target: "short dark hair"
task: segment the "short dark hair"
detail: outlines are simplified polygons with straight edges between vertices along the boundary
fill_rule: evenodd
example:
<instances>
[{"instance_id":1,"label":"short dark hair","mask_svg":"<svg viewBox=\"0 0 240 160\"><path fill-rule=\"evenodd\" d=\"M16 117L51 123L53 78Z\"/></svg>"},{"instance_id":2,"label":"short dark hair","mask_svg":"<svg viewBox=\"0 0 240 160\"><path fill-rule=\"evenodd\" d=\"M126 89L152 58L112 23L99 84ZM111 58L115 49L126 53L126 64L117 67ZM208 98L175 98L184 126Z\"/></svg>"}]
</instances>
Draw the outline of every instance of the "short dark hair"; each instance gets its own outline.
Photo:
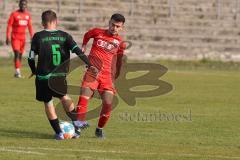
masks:
<instances>
[{"instance_id":1,"label":"short dark hair","mask_svg":"<svg viewBox=\"0 0 240 160\"><path fill-rule=\"evenodd\" d=\"M51 10L46 10L48 11L44 11L42 14L42 23L45 25L50 22L57 20L57 16L55 12Z\"/></svg>"},{"instance_id":2,"label":"short dark hair","mask_svg":"<svg viewBox=\"0 0 240 160\"><path fill-rule=\"evenodd\" d=\"M25 0L20 0L19 3L26 2L27 3L29 1Z\"/></svg>"},{"instance_id":3,"label":"short dark hair","mask_svg":"<svg viewBox=\"0 0 240 160\"><path fill-rule=\"evenodd\" d=\"M120 22L125 23L125 18L122 14L116 13L111 16L111 20L113 20L117 22Z\"/></svg>"}]
</instances>

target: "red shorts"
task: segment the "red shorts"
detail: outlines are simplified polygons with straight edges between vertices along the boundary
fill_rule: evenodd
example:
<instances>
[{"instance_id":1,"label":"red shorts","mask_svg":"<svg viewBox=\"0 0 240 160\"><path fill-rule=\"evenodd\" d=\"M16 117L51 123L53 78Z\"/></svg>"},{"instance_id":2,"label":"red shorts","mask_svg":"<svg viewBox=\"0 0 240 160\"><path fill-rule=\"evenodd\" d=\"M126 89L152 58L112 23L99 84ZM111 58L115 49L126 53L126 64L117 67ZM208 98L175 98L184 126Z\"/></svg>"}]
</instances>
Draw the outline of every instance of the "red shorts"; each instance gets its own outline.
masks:
<instances>
[{"instance_id":1,"label":"red shorts","mask_svg":"<svg viewBox=\"0 0 240 160\"><path fill-rule=\"evenodd\" d=\"M25 40L16 39L12 39L11 42L12 47L13 51L19 51L22 55L24 53L25 45Z\"/></svg>"},{"instance_id":2,"label":"red shorts","mask_svg":"<svg viewBox=\"0 0 240 160\"><path fill-rule=\"evenodd\" d=\"M111 74L107 75L103 75L101 74L96 77L90 72L86 72L84 76L83 81L81 87L84 88L89 88L94 91L97 90L101 95L103 92L104 91L112 91L114 95L116 94L116 90L114 84L114 82L113 82Z\"/></svg>"}]
</instances>

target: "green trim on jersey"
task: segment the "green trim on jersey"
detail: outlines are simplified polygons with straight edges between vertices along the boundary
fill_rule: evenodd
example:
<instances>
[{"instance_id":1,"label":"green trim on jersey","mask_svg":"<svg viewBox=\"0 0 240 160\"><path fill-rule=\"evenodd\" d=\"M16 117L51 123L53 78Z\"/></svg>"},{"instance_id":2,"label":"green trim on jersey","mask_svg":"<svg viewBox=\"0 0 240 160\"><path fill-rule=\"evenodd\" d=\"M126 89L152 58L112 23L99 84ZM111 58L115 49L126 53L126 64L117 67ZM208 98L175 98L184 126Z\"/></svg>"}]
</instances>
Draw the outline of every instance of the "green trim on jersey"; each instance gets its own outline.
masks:
<instances>
[{"instance_id":1,"label":"green trim on jersey","mask_svg":"<svg viewBox=\"0 0 240 160\"><path fill-rule=\"evenodd\" d=\"M79 46L77 45L76 45L70 50L72 51Z\"/></svg>"},{"instance_id":2,"label":"green trim on jersey","mask_svg":"<svg viewBox=\"0 0 240 160\"><path fill-rule=\"evenodd\" d=\"M37 75L38 80L47 80L51 77L65 76L66 76L66 73L50 73L48 74L43 76L39 75Z\"/></svg>"}]
</instances>

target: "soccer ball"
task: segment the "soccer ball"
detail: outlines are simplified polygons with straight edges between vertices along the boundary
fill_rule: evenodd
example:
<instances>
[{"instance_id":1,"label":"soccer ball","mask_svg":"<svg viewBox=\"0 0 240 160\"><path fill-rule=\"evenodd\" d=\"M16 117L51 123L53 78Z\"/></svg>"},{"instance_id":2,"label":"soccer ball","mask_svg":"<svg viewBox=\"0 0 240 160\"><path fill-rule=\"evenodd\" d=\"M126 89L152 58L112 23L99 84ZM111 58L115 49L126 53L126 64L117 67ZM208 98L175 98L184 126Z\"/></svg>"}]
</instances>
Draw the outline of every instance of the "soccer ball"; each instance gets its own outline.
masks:
<instances>
[{"instance_id":1,"label":"soccer ball","mask_svg":"<svg viewBox=\"0 0 240 160\"><path fill-rule=\"evenodd\" d=\"M59 124L62 131L65 139L70 139L74 136L75 130L75 129L72 123L70 123L66 121L61 121Z\"/></svg>"}]
</instances>

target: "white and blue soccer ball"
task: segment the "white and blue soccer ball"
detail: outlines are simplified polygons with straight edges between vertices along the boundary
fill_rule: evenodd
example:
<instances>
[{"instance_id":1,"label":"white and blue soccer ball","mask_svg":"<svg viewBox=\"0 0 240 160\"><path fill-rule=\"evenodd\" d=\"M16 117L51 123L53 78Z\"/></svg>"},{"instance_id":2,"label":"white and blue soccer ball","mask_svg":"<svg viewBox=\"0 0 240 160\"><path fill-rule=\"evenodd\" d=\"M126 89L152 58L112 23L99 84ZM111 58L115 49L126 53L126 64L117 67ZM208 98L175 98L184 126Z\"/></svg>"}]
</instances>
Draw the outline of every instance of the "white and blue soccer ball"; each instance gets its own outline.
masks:
<instances>
[{"instance_id":1,"label":"white and blue soccer ball","mask_svg":"<svg viewBox=\"0 0 240 160\"><path fill-rule=\"evenodd\" d=\"M70 139L74 136L75 132L75 129L72 123L65 121L61 121L59 124L62 131L65 139Z\"/></svg>"}]
</instances>

